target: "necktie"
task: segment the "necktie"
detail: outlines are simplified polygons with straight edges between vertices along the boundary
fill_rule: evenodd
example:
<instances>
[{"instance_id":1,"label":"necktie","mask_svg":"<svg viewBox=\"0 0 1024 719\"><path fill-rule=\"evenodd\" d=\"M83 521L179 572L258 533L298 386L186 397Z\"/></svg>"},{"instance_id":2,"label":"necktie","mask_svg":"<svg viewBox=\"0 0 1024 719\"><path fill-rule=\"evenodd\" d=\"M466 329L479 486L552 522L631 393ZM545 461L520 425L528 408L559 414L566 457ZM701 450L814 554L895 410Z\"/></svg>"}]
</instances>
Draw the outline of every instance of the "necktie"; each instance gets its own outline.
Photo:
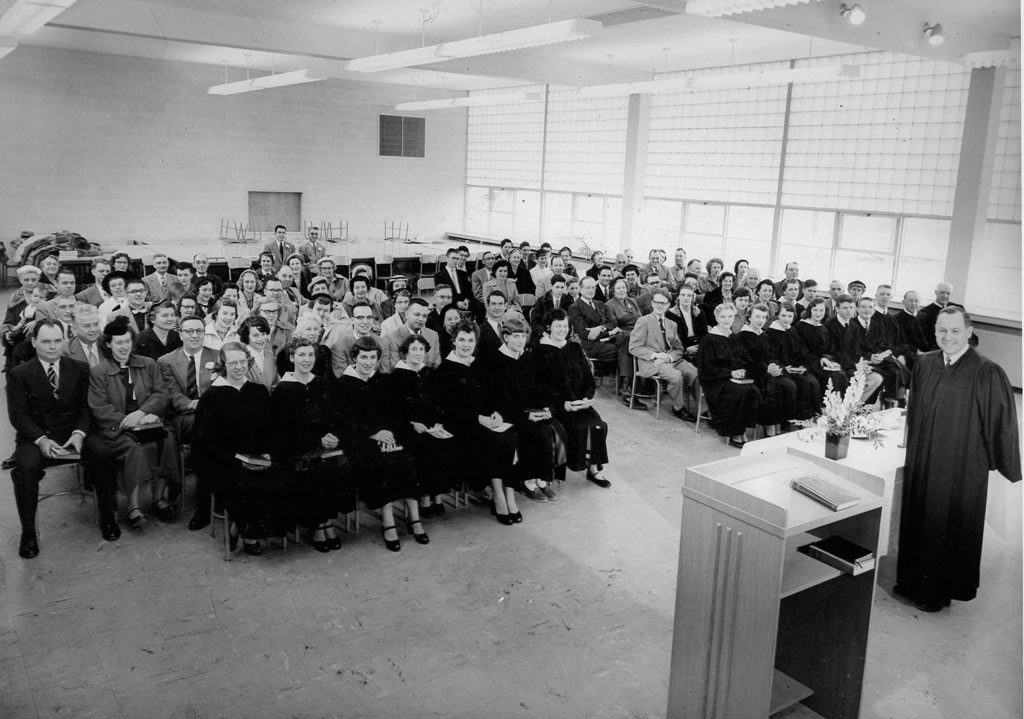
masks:
<instances>
[{"instance_id":1,"label":"necktie","mask_svg":"<svg viewBox=\"0 0 1024 719\"><path fill-rule=\"evenodd\" d=\"M457 271L454 269L450 269L450 275L452 279L456 295L460 294Z\"/></svg>"},{"instance_id":2,"label":"necktie","mask_svg":"<svg viewBox=\"0 0 1024 719\"><path fill-rule=\"evenodd\" d=\"M186 391L187 396L191 399L197 399L199 395L197 383L197 374L195 358L194 356L187 356L188 360L187 382Z\"/></svg>"},{"instance_id":3,"label":"necktie","mask_svg":"<svg viewBox=\"0 0 1024 719\"><path fill-rule=\"evenodd\" d=\"M94 343L87 348L87 358L90 368L96 366L98 363L98 358L96 352L96 347Z\"/></svg>"},{"instance_id":4,"label":"necktie","mask_svg":"<svg viewBox=\"0 0 1024 719\"><path fill-rule=\"evenodd\" d=\"M48 364L46 374L47 379L52 389L53 394L56 399L59 395L57 376L53 364Z\"/></svg>"},{"instance_id":5,"label":"necktie","mask_svg":"<svg viewBox=\"0 0 1024 719\"><path fill-rule=\"evenodd\" d=\"M158 275L159 280L163 297L166 297L167 293L167 283L164 275Z\"/></svg>"},{"instance_id":6,"label":"necktie","mask_svg":"<svg viewBox=\"0 0 1024 719\"><path fill-rule=\"evenodd\" d=\"M662 338L666 351L668 348L668 343L666 331L663 318L659 318L659 325Z\"/></svg>"},{"instance_id":7,"label":"necktie","mask_svg":"<svg viewBox=\"0 0 1024 719\"><path fill-rule=\"evenodd\" d=\"M279 253L283 263L285 256L284 242L280 242L279 245Z\"/></svg>"},{"instance_id":8,"label":"necktie","mask_svg":"<svg viewBox=\"0 0 1024 719\"><path fill-rule=\"evenodd\" d=\"M947 369L951 367L952 363L952 362L949 356L946 356L945 361L945 366Z\"/></svg>"}]
</instances>

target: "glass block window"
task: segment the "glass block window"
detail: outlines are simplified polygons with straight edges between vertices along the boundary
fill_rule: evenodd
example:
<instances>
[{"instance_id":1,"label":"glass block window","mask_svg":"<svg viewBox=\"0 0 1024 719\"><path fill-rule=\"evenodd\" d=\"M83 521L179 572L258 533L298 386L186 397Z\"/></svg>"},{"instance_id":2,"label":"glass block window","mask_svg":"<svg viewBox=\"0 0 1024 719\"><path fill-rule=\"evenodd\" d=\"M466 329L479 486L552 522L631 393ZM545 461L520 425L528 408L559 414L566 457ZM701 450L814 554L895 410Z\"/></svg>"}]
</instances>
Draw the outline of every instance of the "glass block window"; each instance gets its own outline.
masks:
<instances>
[{"instance_id":1,"label":"glass block window","mask_svg":"<svg viewBox=\"0 0 1024 719\"><path fill-rule=\"evenodd\" d=\"M687 92L652 96L648 140L647 173L645 194L654 197L720 202L739 202L757 204L774 204L776 199L785 109L786 86ZM785 69L789 63L760 64L663 74L662 78Z\"/></svg>"},{"instance_id":2,"label":"glass block window","mask_svg":"<svg viewBox=\"0 0 1024 719\"><path fill-rule=\"evenodd\" d=\"M867 294L873 296L878 284L891 284L894 273L897 217L885 215L881 216L842 214L840 218L840 228L834 264L836 271L841 273L844 285L855 279L865 282ZM801 276L812 277L803 271Z\"/></svg>"},{"instance_id":3,"label":"glass block window","mask_svg":"<svg viewBox=\"0 0 1024 719\"><path fill-rule=\"evenodd\" d=\"M944 278L951 223L949 220L905 217L902 224L900 258L896 266L896 276L893 285L893 298L900 302L904 293L911 290L917 290L923 299L928 297L936 284Z\"/></svg>"},{"instance_id":4,"label":"glass block window","mask_svg":"<svg viewBox=\"0 0 1024 719\"><path fill-rule=\"evenodd\" d=\"M544 124L544 101L540 100L491 106L468 108L467 131L467 185L506 186L540 189ZM492 90L474 91L470 95L508 94L512 88L501 88ZM544 85L516 87L515 91L544 92Z\"/></svg>"},{"instance_id":5,"label":"glass block window","mask_svg":"<svg viewBox=\"0 0 1024 719\"><path fill-rule=\"evenodd\" d=\"M1021 221L1021 68L1011 68L1006 70L1006 76L1001 113L995 147L992 178L987 215L988 219Z\"/></svg>"},{"instance_id":6,"label":"glass block window","mask_svg":"<svg viewBox=\"0 0 1024 719\"><path fill-rule=\"evenodd\" d=\"M579 99L572 89L552 90L549 95L544 187L549 190L612 195L622 195L628 108L628 97L601 99Z\"/></svg>"},{"instance_id":7,"label":"glass block window","mask_svg":"<svg viewBox=\"0 0 1024 719\"><path fill-rule=\"evenodd\" d=\"M647 198L644 205L643 222L643 231L639 237L634 234L633 247L641 253L648 253L653 248L674 248L680 246L681 242L683 210L683 202L679 201Z\"/></svg>"},{"instance_id":8,"label":"glass block window","mask_svg":"<svg viewBox=\"0 0 1024 719\"><path fill-rule=\"evenodd\" d=\"M1021 320L1021 225L1016 223L987 222L982 240L974 245L965 297L965 305L970 312L1006 319Z\"/></svg>"},{"instance_id":9,"label":"glass block window","mask_svg":"<svg viewBox=\"0 0 1024 719\"><path fill-rule=\"evenodd\" d=\"M688 259L699 258L705 262L712 257L723 257L726 206L717 204L687 203L685 210L683 240L683 246L687 251Z\"/></svg>"},{"instance_id":10,"label":"glass block window","mask_svg":"<svg viewBox=\"0 0 1024 719\"><path fill-rule=\"evenodd\" d=\"M468 186L466 192L465 231L472 234L487 235L489 231L490 199L491 193L490 187L480 187Z\"/></svg>"},{"instance_id":11,"label":"glass block window","mask_svg":"<svg viewBox=\"0 0 1024 719\"><path fill-rule=\"evenodd\" d=\"M792 209L785 208L782 216L780 242L777 268L762 267L762 278L778 279L784 275L783 269L786 263L794 261L800 264L800 278L814 278L821 284L827 284L834 278L831 272L836 216L835 212L828 212ZM855 277L845 278L845 269L843 277L834 277L842 280L844 285Z\"/></svg>"},{"instance_id":12,"label":"glass block window","mask_svg":"<svg viewBox=\"0 0 1024 719\"><path fill-rule=\"evenodd\" d=\"M730 205L727 212L725 254L729 259L729 268L739 259L746 259L751 266L760 269L769 267L770 261L770 249L774 218L774 208L737 205Z\"/></svg>"},{"instance_id":13,"label":"glass block window","mask_svg":"<svg viewBox=\"0 0 1024 719\"><path fill-rule=\"evenodd\" d=\"M961 65L890 53L874 52L797 61L797 68L841 63L861 66L861 78L793 84L783 190L783 204L869 212L951 216L970 72Z\"/></svg>"}]
</instances>

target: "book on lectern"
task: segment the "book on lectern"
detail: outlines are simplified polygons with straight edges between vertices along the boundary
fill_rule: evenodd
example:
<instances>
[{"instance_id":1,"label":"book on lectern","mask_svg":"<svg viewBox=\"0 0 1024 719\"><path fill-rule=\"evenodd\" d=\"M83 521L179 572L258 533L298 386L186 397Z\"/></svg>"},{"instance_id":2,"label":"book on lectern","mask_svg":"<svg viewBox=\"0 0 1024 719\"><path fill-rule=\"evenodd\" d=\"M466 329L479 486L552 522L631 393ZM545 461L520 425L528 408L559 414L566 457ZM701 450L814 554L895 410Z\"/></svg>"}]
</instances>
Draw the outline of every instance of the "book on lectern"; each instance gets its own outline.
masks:
<instances>
[{"instance_id":1,"label":"book on lectern","mask_svg":"<svg viewBox=\"0 0 1024 719\"><path fill-rule=\"evenodd\" d=\"M840 511L856 505L860 500L858 496L849 492L821 477L813 475L808 475L791 480L791 485L793 489L811 498L834 511Z\"/></svg>"}]
</instances>

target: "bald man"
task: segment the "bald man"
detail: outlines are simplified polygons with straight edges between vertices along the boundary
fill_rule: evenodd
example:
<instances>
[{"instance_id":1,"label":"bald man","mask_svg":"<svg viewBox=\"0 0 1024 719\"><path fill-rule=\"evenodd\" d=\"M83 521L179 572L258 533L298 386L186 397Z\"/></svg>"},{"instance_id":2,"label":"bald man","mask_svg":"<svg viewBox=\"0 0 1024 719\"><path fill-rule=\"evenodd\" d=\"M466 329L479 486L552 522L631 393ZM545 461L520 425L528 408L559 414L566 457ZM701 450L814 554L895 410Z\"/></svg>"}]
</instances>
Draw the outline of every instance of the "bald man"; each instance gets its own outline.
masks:
<instances>
[{"instance_id":1,"label":"bald man","mask_svg":"<svg viewBox=\"0 0 1024 719\"><path fill-rule=\"evenodd\" d=\"M935 298L932 303L920 309L917 320L920 322L923 334L927 342L926 351L934 351L939 349L935 336L935 326L938 315L942 309L948 306L964 309L963 306L950 300L954 287L951 283L942 281L937 284L935 291ZM976 345L976 338L972 337L972 346Z\"/></svg>"}]
</instances>

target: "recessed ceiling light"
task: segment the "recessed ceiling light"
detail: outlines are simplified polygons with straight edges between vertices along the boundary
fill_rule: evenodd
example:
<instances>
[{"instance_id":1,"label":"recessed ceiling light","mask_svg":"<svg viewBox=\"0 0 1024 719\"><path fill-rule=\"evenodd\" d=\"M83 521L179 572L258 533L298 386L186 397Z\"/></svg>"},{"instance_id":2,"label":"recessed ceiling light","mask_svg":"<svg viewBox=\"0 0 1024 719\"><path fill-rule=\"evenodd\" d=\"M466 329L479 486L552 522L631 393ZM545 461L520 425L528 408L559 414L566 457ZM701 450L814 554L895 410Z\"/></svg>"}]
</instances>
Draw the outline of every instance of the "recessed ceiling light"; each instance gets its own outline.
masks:
<instances>
[{"instance_id":1,"label":"recessed ceiling light","mask_svg":"<svg viewBox=\"0 0 1024 719\"><path fill-rule=\"evenodd\" d=\"M926 23L924 26L923 33L927 39L929 44L933 46L938 46L944 44L945 38L941 23L937 23L930 25Z\"/></svg>"},{"instance_id":2,"label":"recessed ceiling light","mask_svg":"<svg viewBox=\"0 0 1024 719\"><path fill-rule=\"evenodd\" d=\"M840 16L847 20L851 25L860 26L866 19L866 14L858 2L851 5L844 4L840 5Z\"/></svg>"}]
</instances>

